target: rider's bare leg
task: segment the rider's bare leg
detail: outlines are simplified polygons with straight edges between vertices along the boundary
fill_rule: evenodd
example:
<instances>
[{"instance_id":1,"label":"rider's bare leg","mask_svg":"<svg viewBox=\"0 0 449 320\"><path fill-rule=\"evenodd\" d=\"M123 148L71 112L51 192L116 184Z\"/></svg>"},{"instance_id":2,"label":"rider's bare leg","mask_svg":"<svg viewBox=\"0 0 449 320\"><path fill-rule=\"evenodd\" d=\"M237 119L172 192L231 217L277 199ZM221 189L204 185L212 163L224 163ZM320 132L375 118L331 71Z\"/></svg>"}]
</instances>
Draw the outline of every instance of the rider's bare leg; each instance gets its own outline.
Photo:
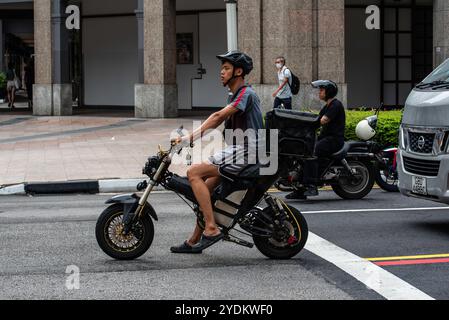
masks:
<instances>
[{"instance_id":1,"label":"rider's bare leg","mask_svg":"<svg viewBox=\"0 0 449 320\"><path fill-rule=\"evenodd\" d=\"M205 227L204 234L208 236L213 236L219 234L220 232L217 226L216 226L212 208L211 199L211 194L205 181L206 179L211 178L215 178L220 177L218 167L207 163L195 165L188 170L187 175L196 199L204 216L205 222Z\"/></svg>"},{"instance_id":2,"label":"rider's bare leg","mask_svg":"<svg viewBox=\"0 0 449 320\"><path fill-rule=\"evenodd\" d=\"M187 240L188 244L192 246L199 242L199 241L204 230L197 225L196 223L194 231L190 238ZM216 187L217 187L220 182L220 177L210 177L204 182L207 186L210 193L212 193Z\"/></svg>"}]
</instances>

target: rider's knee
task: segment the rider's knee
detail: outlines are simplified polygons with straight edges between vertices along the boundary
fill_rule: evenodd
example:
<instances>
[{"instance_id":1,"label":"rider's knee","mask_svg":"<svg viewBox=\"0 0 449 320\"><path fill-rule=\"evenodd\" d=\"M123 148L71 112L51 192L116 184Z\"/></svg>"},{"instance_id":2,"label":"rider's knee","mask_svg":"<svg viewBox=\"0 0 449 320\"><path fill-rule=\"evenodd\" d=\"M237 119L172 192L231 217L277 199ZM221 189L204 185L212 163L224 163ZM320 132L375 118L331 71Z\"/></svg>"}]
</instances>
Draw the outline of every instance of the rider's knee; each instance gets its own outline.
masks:
<instances>
[{"instance_id":1,"label":"rider's knee","mask_svg":"<svg viewBox=\"0 0 449 320\"><path fill-rule=\"evenodd\" d=\"M197 165L194 165L190 167L187 171L187 176L189 180L190 181L196 178L198 178L198 176Z\"/></svg>"}]
</instances>

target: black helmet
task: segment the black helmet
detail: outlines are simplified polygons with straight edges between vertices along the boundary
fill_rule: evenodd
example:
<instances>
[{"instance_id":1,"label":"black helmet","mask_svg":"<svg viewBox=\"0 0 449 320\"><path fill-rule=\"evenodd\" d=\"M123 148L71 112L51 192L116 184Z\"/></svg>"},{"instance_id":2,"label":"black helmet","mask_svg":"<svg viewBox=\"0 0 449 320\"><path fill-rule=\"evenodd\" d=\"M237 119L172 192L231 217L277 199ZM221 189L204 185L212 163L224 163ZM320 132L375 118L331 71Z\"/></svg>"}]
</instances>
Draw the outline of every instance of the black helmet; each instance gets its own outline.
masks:
<instances>
[{"instance_id":1,"label":"black helmet","mask_svg":"<svg viewBox=\"0 0 449 320\"><path fill-rule=\"evenodd\" d=\"M336 83L332 81L328 80L318 80L313 82L312 83L312 87L315 88L324 88L325 90L326 96L326 100L334 98L337 95L338 91L338 87Z\"/></svg>"},{"instance_id":2,"label":"black helmet","mask_svg":"<svg viewBox=\"0 0 449 320\"><path fill-rule=\"evenodd\" d=\"M230 51L224 54L215 56L223 62L226 61L230 63L235 67L238 68L242 68L245 76L246 75L248 74L252 71L253 67L253 63L252 58L245 54L245 53L236 50L234 51Z\"/></svg>"}]
</instances>

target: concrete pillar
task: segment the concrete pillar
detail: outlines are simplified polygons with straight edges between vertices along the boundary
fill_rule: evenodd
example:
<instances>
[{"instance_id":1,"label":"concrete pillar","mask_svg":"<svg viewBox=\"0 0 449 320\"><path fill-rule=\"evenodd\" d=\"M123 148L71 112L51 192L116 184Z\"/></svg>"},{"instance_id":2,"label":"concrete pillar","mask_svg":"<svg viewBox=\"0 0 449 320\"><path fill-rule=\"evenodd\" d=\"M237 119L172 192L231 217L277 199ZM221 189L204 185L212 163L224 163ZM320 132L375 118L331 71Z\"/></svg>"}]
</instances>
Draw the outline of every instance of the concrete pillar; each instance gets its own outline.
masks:
<instances>
[{"instance_id":1,"label":"concrete pillar","mask_svg":"<svg viewBox=\"0 0 449 320\"><path fill-rule=\"evenodd\" d=\"M445 0L434 0L433 14L433 18L434 27L433 25L434 58L433 63L434 61L434 68L444 61L449 58L449 1Z\"/></svg>"},{"instance_id":2,"label":"concrete pillar","mask_svg":"<svg viewBox=\"0 0 449 320\"><path fill-rule=\"evenodd\" d=\"M34 31L35 53L35 82L33 92L33 111L34 115L52 115L52 37L51 39L52 31L51 14L52 0L34 0Z\"/></svg>"},{"instance_id":3,"label":"concrete pillar","mask_svg":"<svg viewBox=\"0 0 449 320\"><path fill-rule=\"evenodd\" d=\"M177 117L177 111L176 61L176 0L144 0L144 12L143 16L144 30L144 46L143 50L144 72L144 83L135 85L135 116L141 118L154 118Z\"/></svg>"},{"instance_id":4,"label":"concrete pillar","mask_svg":"<svg viewBox=\"0 0 449 320\"><path fill-rule=\"evenodd\" d=\"M262 26L261 22L262 14L262 0L238 0L238 39L239 49L253 58L254 69L247 79L252 85L262 84Z\"/></svg>"},{"instance_id":5,"label":"concrete pillar","mask_svg":"<svg viewBox=\"0 0 449 320\"><path fill-rule=\"evenodd\" d=\"M277 71L274 65L275 58L278 56L284 56L287 62L287 66L298 76L302 83L299 95L293 97L293 108L297 110L300 109L309 108L309 104L306 99L310 94L310 83L312 80L312 47L313 29L312 18L313 0L260 0L261 4L261 10L259 15L255 14L253 19L246 22L260 31L261 36L260 43L260 59L261 63L260 70L260 75L256 73L255 79L260 79L260 85L254 86L261 100L262 105L265 112L272 109L274 99L272 94L278 86ZM239 0L239 25L246 17L241 15L242 2L249 2L252 0ZM239 36L246 31L239 26L239 30L241 29ZM259 21L261 22L260 26L256 26ZM257 37L254 43L258 44Z\"/></svg>"},{"instance_id":6,"label":"concrete pillar","mask_svg":"<svg viewBox=\"0 0 449 320\"><path fill-rule=\"evenodd\" d=\"M66 0L53 0L52 14L53 48L53 115L58 116L65 116L72 115L72 85L70 81L70 77L69 44L69 30L65 27L66 15L65 11L68 4Z\"/></svg>"},{"instance_id":7,"label":"concrete pillar","mask_svg":"<svg viewBox=\"0 0 449 320\"><path fill-rule=\"evenodd\" d=\"M65 1L55 0L34 0L34 7L35 64L35 83L33 93L33 101L34 105L33 110L34 115L59 116L72 115L72 90L71 85L68 81L68 36L66 32L64 15L65 9Z\"/></svg>"},{"instance_id":8,"label":"concrete pillar","mask_svg":"<svg viewBox=\"0 0 449 320\"><path fill-rule=\"evenodd\" d=\"M4 68L5 70L3 61L4 57L4 41L3 26L3 22L4 21L0 20L0 72L4 70Z\"/></svg>"},{"instance_id":9,"label":"concrete pillar","mask_svg":"<svg viewBox=\"0 0 449 320\"><path fill-rule=\"evenodd\" d=\"M317 0L318 5L317 10L318 25L317 32L318 37L317 60L317 71L318 79L328 79L337 83L339 87L339 98L346 107L347 101L347 88L345 76L345 41L344 37L345 29L345 0Z\"/></svg>"},{"instance_id":10,"label":"concrete pillar","mask_svg":"<svg viewBox=\"0 0 449 320\"><path fill-rule=\"evenodd\" d=\"M293 108L299 110L318 109L323 105L317 98L316 90L312 90L310 83L314 80L321 79L329 79L334 81L339 85L340 91L339 97L345 105L346 100L344 30L344 0L239 0L239 43L240 49L248 52L255 60L255 69L249 79L260 97L264 111L271 110L274 99L272 95L278 85L277 72L274 66L274 61L277 56L285 56L288 67L298 76L301 82L301 89L299 95L293 97Z\"/></svg>"},{"instance_id":11,"label":"concrete pillar","mask_svg":"<svg viewBox=\"0 0 449 320\"><path fill-rule=\"evenodd\" d=\"M139 83L143 83L144 81L144 26L144 19L143 21L144 13L144 0L138 0L138 6L136 10L135 11L137 21L138 33L138 73Z\"/></svg>"}]
</instances>

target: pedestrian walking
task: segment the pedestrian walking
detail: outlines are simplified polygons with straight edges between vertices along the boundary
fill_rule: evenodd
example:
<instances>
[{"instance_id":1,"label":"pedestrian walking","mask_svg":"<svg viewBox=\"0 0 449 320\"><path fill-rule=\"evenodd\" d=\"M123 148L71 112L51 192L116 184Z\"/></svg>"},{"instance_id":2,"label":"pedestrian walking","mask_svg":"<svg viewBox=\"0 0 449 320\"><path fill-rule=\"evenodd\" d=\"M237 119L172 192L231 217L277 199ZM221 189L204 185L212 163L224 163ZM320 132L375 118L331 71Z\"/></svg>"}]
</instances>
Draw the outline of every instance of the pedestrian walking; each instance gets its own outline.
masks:
<instances>
[{"instance_id":1,"label":"pedestrian walking","mask_svg":"<svg viewBox=\"0 0 449 320\"><path fill-rule=\"evenodd\" d=\"M278 108L282 106L286 109L292 109L292 92L290 86L292 82L292 74L290 70L286 66L286 61L284 57L280 56L275 59L275 65L277 69L277 74L279 86L276 90L272 95L275 98L274 103L274 108Z\"/></svg>"},{"instance_id":2,"label":"pedestrian walking","mask_svg":"<svg viewBox=\"0 0 449 320\"><path fill-rule=\"evenodd\" d=\"M14 103L15 99L16 85L16 75L12 63L8 63L8 68L6 73L7 87L7 91L8 105L11 109L15 108Z\"/></svg>"}]
</instances>

